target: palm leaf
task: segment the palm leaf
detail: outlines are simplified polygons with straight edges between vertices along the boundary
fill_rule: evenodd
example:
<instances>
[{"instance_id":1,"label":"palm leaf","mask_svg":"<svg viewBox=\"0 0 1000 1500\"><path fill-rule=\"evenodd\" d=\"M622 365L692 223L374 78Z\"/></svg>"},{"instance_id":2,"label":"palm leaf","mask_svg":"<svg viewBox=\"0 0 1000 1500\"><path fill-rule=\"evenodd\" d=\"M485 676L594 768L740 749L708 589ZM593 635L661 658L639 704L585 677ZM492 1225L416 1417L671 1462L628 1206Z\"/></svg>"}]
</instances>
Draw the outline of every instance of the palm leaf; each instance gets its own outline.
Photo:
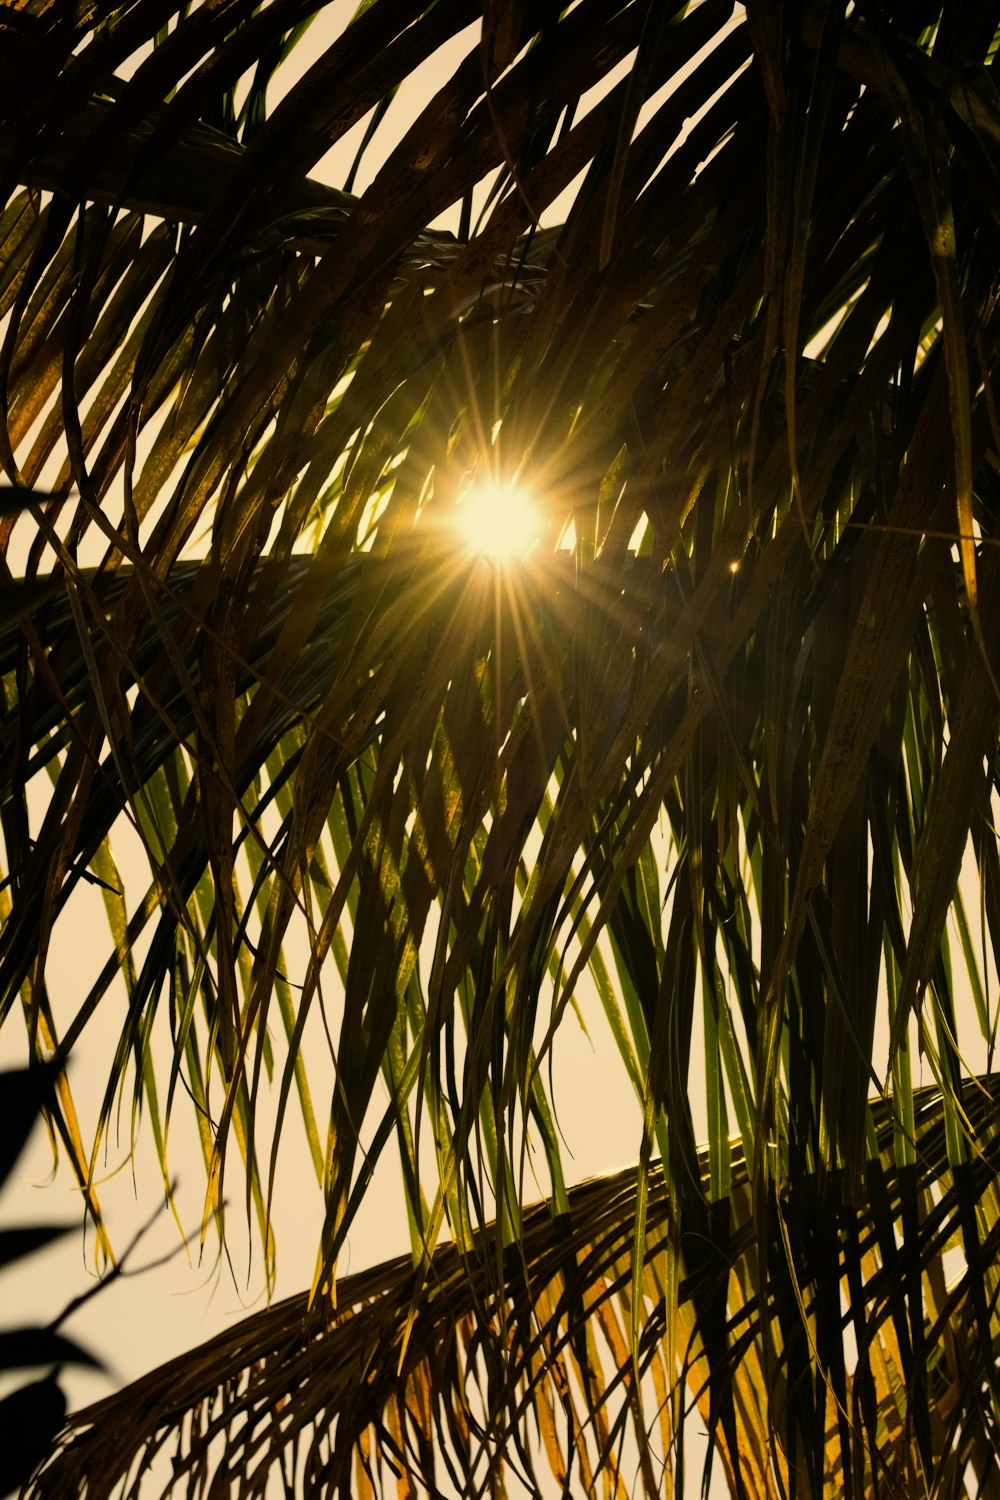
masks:
<instances>
[{"instance_id":1,"label":"palm leaf","mask_svg":"<svg viewBox=\"0 0 1000 1500\"><path fill-rule=\"evenodd\" d=\"M843 1175L804 1176L777 1207L794 1239L806 1324L799 1323L789 1270L776 1255L767 1288L759 1281L750 1174L734 1146L731 1193L718 1201L678 1293L675 1364L663 1362L669 1197L661 1171L652 1174L639 1287L638 1364L628 1353L630 1257L637 1188L632 1170L572 1188L566 1213L554 1217L544 1204L528 1211L498 1280L488 1232L463 1252L451 1244L417 1267L407 1255L341 1281L336 1314L300 1295L273 1306L73 1417L59 1449L31 1486L30 1496L138 1494L142 1473L166 1443L180 1442L172 1459L174 1482L240 1483L240 1493L263 1494L272 1470L281 1469L311 1494L335 1496L390 1488L401 1466L431 1494L502 1494L504 1484L543 1485L545 1468L566 1491L590 1492L593 1475L603 1472L615 1487L623 1452L637 1458L643 1494L685 1493L682 1433L670 1425L674 1410L697 1409L709 1426L733 1493L778 1495L796 1464L806 1493L910 1493L948 1479L951 1494L966 1495L965 1470L997 1472L981 1409L970 1397L970 1371L988 1379L1000 1334L995 1326L986 1348L969 1334L978 1278L971 1266L945 1291L942 1258L961 1230L963 1188L948 1166L940 1095L927 1089L916 1097L915 1169L894 1166L892 1113L876 1103L869 1206L851 1204ZM996 1251L996 1080L970 1080L962 1099L980 1149L964 1186L984 1220L983 1255ZM909 1422L914 1377L910 1329L925 1342L929 1448ZM764 1306L782 1334L770 1392L762 1386ZM919 1206L919 1245L901 1247L885 1228L905 1213L908 1197ZM849 1328L858 1336L857 1365L845 1372L842 1343ZM708 1187L709 1157L699 1155L702 1188ZM915 1284L899 1274L904 1262L916 1272ZM772 1469L771 1440L777 1438L777 1473ZM809 1397L792 1390L804 1375Z\"/></svg>"},{"instance_id":2,"label":"palm leaf","mask_svg":"<svg viewBox=\"0 0 1000 1500\"><path fill-rule=\"evenodd\" d=\"M993 1055L997 942L995 583L1000 435L992 382L998 338L996 7L813 7L583 3L567 10L453 0L407 9L377 0L289 74L326 15L316 0L195 7L141 0L105 15L38 3L2 15L0 456L19 498L3 508L0 1013L25 1016L30 1051L62 1067L119 981L128 999L93 1140L83 1142L64 1073L53 1113L93 1212L95 1150L131 1077L133 1133L150 1128L166 1182L170 1111L192 1098L206 1167L205 1224L220 1228L233 1139L270 1268L276 1148L294 1086L327 1209L309 1318L327 1319L339 1253L381 1151L395 1140L403 1162L417 1281L387 1271L382 1313L403 1384L346 1426L337 1464L429 1463L435 1398L451 1412L448 1441L486 1489L535 1387L542 1447L611 1476L621 1427L601 1396L609 1354L650 1484L636 1372L658 1384L664 1450L683 1454L681 1380L690 1364L732 1486L826 1486L960 1486L966 1460L987 1474L995 1422L988 1129L968 1057ZM567 1204L546 1066L588 969L636 1088L642 1156L601 1277L558 1263L572 1302L537 1269L546 1215L522 1211L531 1128L538 1131L560 1221ZM506 573L470 556L453 526L471 476L532 485L544 535L529 564ZM80 881L102 883L110 922L106 962L69 1008L47 991L46 959ZM475 1417L448 1403L466 1359L494 1361L494 1329L529 1306L509 1278L517 1244L543 1300L529 1316L566 1346L531 1343ZM357 195L323 179L329 151L359 127L341 176L357 183L409 80L445 47L453 61ZM724 1317L690 1259L698 1240L740 1247ZM922 1177L916 1046L936 1081L934 1172ZM119 886L115 826L126 817L141 837L149 870ZM330 1071L304 1056L331 986L337 995ZM458 1333L437 1362L432 1266L440 1267ZM699 1155L692 1055L704 1038L711 1142ZM968 1271L955 1302L935 1258L957 1230ZM971 849L983 899L971 927L957 884ZM581 1413L565 1445L555 1423L565 1371ZM273 1074L279 1124L264 1140L257 1102ZM845 1354L840 1282L851 1290L857 1363ZM976 1023L960 1022L956 964L970 973ZM637 1315L655 1268L660 1323ZM949 1393L935 1385L946 1323ZM435 1170L420 1179L427 1131Z\"/></svg>"}]
</instances>

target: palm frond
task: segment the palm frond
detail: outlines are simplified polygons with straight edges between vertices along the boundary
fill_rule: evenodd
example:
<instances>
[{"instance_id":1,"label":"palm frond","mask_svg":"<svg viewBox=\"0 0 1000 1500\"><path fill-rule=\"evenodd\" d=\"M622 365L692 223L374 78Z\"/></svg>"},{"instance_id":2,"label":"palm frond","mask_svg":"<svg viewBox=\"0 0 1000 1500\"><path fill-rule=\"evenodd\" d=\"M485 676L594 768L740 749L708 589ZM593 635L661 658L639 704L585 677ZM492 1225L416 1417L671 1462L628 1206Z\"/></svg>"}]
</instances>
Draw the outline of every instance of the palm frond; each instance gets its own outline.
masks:
<instances>
[{"instance_id":1,"label":"palm frond","mask_svg":"<svg viewBox=\"0 0 1000 1500\"><path fill-rule=\"evenodd\" d=\"M489 1233L465 1250L446 1245L417 1268L408 1255L341 1281L336 1312L301 1295L275 1305L73 1417L60 1448L29 1489L29 1497L136 1495L154 1455L172 1445L173 1482L205 1495L238 1483L240 1495L263 1495L273 1470L316 1497L393 1493L400 1472L436 1496L516 1493L555 1481L564 1494L633 1492L633 1476L645 1495L685 1494L684 1416L697 1410L711 1433L734 1495L788 1494L793 1471L800 1494L971 1494L997 1474L995 1431L975 1387L991 1387L999 1337L994 1305L991 1340L984 1344L974 1302L995 1295L995 1270L980 1278L998 1243L996 1079L969 1080L962 1099L979 1150L966 1175L949 1169L941 1096L925 1089L916 1098L915 1166L899 1169L894 1161L892 1110L874 1108L876 1148L867 1165L868 1202L851 1203L842 1173L804 1176L773 1207L795 1244L795 1267L785 1265L776 1230L766 1291L761 1281L750 1177L738 1146L733 1151L731 1190L701 1221L681 1228L687 1265L675 1311L664 1300L670 1198L660 1170L651 1176L638 1310L638 1365L629 1355L631 1248L637 1189L633 1170L571 1189L567 1213L554 1218L545 1204L525 1212L521 1234L498 1266ZM945 1288L944 1259L970 1209L983 1218L982 1261ZM676 1365L663 1361L664 1323L675 1317ZM891 1227L914 1214L919 1234L899 1244ZM776 1339L770 1356L761 1333L764 1304ZM844 1341L856 1337L856 1365L845 1368ZM709 1160L701 1153L701 1187L708 1187Z\"/></svg>"},{"instance_id":2,"label":"palm frond","mask_svg":"<svg viewBox=\"0 0 1000 1500\"><path fill-rule=\"evenodd\" d=\"M180 1098L191 1097L206 1163L206 1220L217 1217L234 1136L266 1251L278 1137L294 1087L327 1209L313 1304L317 1319L376 1158L396 1138L419 1265L447 1226L473 1297L478 1227L502 1254L537 1222L521 1210L529 1131L540 1138L557 1220L569 1210L544 1064L589 969L635 1087L642 1140L631 1221L614 1263L636 1305L661 1246L665 1391L683 1370L691 1224L710 1222L735 1192L756 1253L758 1389L785 1357L785 1389L763 1404L819 1486L831 1389L844 1484L862 1490L882 1396L861 1380L862 1428L849 1412L837 1284L887 1299L870 1337L907 1342L915 1373L897 1410L928 1490L939 1441L928 1393L939 1325L918 1315L918 1281L937 1241L909 1188L917 1163L916 1048L931 1070L968 1270L960 1411L983 1413L978 1454L992 1442L994 1309L980 1278L991 1244L966 1054L993 1059L1000 878L993 810L997 778L1000 440L993 383L998 337L997 6L784 7L583 2L572 8L374 0L294 77L284 73L325 17L314 0L196 6L140 0L105 14L43 3L3 12L0 453L12 483L38 497L2 510L0 1020L22 1010L32 1053L63 1063L117 984L129 1002L94 1137L85 1142L64 1080L57 1120L95 1218L94 1156L129 1074L168 1179L165 1127ZM544 522L531 562L506 573L470 555L454 525L473 478L533 487ZM75 888L99 881L109 917L107 961L69 1013L46 987L46 958ZM332 146L361 131L342 173L354 186L403 83L447 47L454 61L358 195L318 180ZM883 1259L869 1272L854 1240L814 1264L811 1213L781 1211L785 1192L854 1206ZM337 994L329 1109L318 1118L302 1040L332 984ZM145 891L124 884L113 847L121 818L140 832L150 872ZM709 1152L698 1156L691 1058L697 1028L706 1040ZM257 1102L273 1073L279 1097L275 1134L260 1140ZM971 918L958 881L971 851L982 898ZM959 1021L953 960L972 988L975 1022ZM653 1347L626 1315L619 1329L636 1362ZM783 1473L765 1432L754 1450L771 1484ZM438 1180L421 1180L421 1132L431 1136ZM712 1423L738 1485L738 1438ZM897 1220L910 1250L888 1273Z\"/></svg>"}]
</instances>

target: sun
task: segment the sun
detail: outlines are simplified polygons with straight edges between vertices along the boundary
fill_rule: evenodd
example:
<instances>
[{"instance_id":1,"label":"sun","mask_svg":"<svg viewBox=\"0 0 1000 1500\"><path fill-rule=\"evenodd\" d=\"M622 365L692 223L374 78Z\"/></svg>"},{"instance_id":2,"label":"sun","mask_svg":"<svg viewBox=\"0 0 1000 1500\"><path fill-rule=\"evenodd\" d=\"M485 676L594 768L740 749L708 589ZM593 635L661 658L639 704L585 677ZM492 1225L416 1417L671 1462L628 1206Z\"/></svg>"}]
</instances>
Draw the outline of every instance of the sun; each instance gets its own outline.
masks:
<instances>
[{"instance_id":1,"label":"sun","mask_svg":"<svg viewBox=\"0 0 1000 1500\"><path fill-rule=\"evenodd\" d=\"M488 480L473 484L460 499L456 515L456 526L468 549L501 565L525 559L539 541L542 528L540 515L529 491L519 484Z\"/></svg>"}]
</instances>

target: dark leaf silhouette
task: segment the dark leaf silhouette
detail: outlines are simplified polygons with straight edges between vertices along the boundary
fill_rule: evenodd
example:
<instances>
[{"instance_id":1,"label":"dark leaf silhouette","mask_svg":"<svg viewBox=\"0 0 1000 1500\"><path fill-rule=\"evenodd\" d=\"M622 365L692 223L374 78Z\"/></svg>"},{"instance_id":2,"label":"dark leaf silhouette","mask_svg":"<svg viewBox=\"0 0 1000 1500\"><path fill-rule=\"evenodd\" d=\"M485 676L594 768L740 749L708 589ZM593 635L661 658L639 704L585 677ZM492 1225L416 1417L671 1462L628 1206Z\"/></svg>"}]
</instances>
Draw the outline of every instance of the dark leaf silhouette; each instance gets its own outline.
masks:
<instances>
[{"instance_id":1,"label":"dark leaf silhouette","mask_svg":"<svg viewBox=\"0 0 1000 1500\"><path fill-rule=\"evenodd\" d=\"M7 1496L19 1491L47 1452L64 1419L66 1411L65 1397L53 1374L45 1378L22 1387L0 1400L0 1495Z\"/></svg>"},{"instance_id":2,"label":"dark leaf silhouette","mask_svg":"<svg viewBox=\"0 0 1000 1500\"><path fill-rule=\"evenodd\" d=\"M55 497L49 494L20 486L0 485L0 517L19 514L31 505L51 502ZM58 497L61 503L65 503L64 497Z\"/></svg>"},{"instance_id":3,"label":"dark leaf silhouette","mask_svg":"<svg viewBox=\"0 0 1000 1500\"><path fill-rule=\"evenodd\" d=\"M56 1070L51 1065L39 1064L28 1069L8 1071L0 1075L0 1186L7 1179L21 1152L43 1108L53 1108Z\"/></svg>"},{"instance_id":4,"label":"dark leaf silhouette","mask_svg":"<svg viewBox=\"0 0 1000 1500\"><path fill-rule=\"evenodd\" d=\"M36 1365L76 1363L100 1369L100 1363L89 1353L62 1335L44 1327L26 1327L0 1330L0 1369L24 1368Z\"/></svg>"},{"instance_id":5,"label":"dark leaf silhouette","mask_svg":"<svg viewBox=\"0 0 1000 1500\"><path fill-rule=\"evenodd\" d=\"M47 1225L17 1226L0 1229L0 1268L24 1256L32 1254L75 1230L75 1225Z\"/></svg>"}]
</instances>

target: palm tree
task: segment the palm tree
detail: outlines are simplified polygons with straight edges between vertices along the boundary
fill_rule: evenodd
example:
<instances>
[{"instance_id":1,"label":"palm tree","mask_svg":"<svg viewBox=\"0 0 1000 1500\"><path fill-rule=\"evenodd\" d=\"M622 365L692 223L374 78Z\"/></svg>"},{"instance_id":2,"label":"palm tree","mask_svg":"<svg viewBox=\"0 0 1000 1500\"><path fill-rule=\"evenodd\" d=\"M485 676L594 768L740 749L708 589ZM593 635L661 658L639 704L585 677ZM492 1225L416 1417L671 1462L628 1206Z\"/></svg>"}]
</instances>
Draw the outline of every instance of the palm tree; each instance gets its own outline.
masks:
<instances>
[{"instance_id":1,"label":"palm tree","mask_svg":"<svg viewBox=\"0 0 1000 1500\"><path fill-rule=\"evenodd\" d=\"M38 1496L137 1494L145 1462L166 1446L188 1494L320 1494L530 1494L550 1470L561 1493L685 1493L685 1435L696 1410L733 1495L1000 1495L996 1026L1000 429L993 378L1000 335L1000 4L702 2L369 0L338 31L320 0L138 0L116 6L29 0L0 12L2 220L4 538L0 1019L24 1018L31 1055L63 1066L115 985L129 998L95 1139L84 1140L64 1073L53 1118L99 1225L95 1154L125 1083L163 1158L166 1120L191 1101L205 1151L205 1230L223 1224L224 1176L239 1170L268 1257L277 1141L294 1092L325 1201L314 1286L74 1417L29 1492ZM621 1176L566 1189L547 1074L560 1025L589 973L636 1091L639 1163ZM403 1166L412 1254L338 1282L337 1258L379 1155L394 1140ZM107 962L71 1015L45 985L52 936L82 881L98 881L110 917ZM525 561L476 557L458 528L477 494L510 524L516 495L534 493L538 520ZM454 63L361 191L396 92L448 43ZM324 1013L336 1067L328 1109L314 1107L307 1033ZM142 835L149 889L128 898L112 849L124 818ZM340 188L324 183L323 156L354 130L358 153ZM255 1128L265 1073L278 1091L274 1138ZM547 1200L526 1207L529 1135ZM705 1034L706 1078L691 1076L694 1031Z\"/></svg>"}]
</instances>

